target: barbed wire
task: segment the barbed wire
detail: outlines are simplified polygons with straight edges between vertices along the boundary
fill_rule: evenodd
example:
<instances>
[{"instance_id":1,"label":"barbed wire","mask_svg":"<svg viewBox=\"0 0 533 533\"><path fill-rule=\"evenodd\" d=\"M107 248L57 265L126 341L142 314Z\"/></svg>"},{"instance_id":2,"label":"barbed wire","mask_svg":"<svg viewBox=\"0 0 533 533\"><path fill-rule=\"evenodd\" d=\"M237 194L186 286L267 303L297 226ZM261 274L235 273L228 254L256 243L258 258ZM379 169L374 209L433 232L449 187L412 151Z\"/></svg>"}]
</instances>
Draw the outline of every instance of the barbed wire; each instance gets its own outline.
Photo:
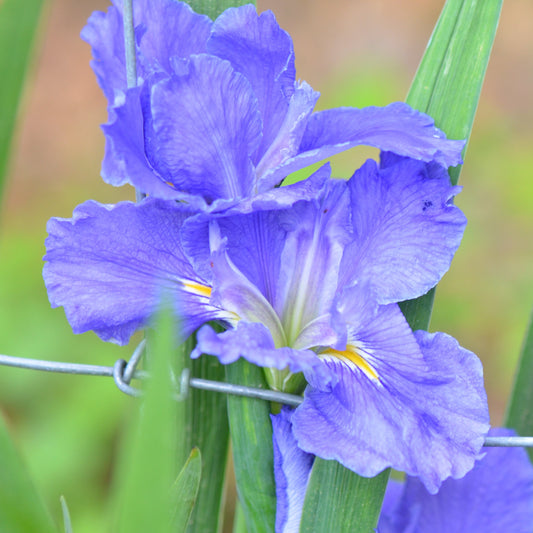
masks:
<instances>
[{"instance_id":1,"label":"barbed wire","mask_svg":"<svg viewBox=\"0 0 533 533\"><path fill-rule=\"evenodd\" d=\"M51 361L11 356L0 354L0 365L19 368L61 373L94 376L112 377L118 389L128 395L139 398L143 394L141 389L129 385L132 380L143 380L149 378L149 372L136 368L145 352L146 341L142 340L134 351L129 361L118 359L113 366L108 366ZM301 396L275 391L204 379L192 377L189 369L185 368L176 381L176 391L173 397L178 401L183 401L188 397L190 388L198 389L274 402L295 407L299 406L304 400ZM533 437L507 436L503 437L485 437L484 447L533 447Z\"/></svg>"}]
</instances>

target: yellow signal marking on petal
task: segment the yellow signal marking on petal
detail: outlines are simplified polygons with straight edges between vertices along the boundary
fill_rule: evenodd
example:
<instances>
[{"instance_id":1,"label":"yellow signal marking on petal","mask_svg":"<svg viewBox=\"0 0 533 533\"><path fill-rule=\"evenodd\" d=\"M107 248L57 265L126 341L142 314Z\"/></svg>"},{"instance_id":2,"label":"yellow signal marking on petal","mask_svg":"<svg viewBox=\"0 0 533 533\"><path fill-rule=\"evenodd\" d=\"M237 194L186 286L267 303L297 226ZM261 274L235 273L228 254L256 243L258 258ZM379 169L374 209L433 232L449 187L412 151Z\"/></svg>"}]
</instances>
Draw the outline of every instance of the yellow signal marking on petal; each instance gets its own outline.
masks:
<instances>
[{"instance_id":1,"label":"yellow signal marking on petal","mask_svg":"<svg viewBox=\"0 0 533 533\"><path fill-rule=\"evenodd\" d=\"M346 359L351 362L363 371L369 378L374 380L379 381L379 377L377 373L373 367L359 354L357 350L354 346L348 345L346 350L340 351L329 348L322 353L327 355L331 355L340 359Z\"/></svg>"},{"instance_id":2,"label":"yellow signal marking on petal","mask_svg":"<svg viewBox=\"0 0 533 533\"><path fill-rule=\"evenodd\" d=\"M184 281L182 282L186 289L191 292L210 298L212 290L210 287L197 283L193 281L188 281L186 282Z\"/></svg>"}]
</instances>

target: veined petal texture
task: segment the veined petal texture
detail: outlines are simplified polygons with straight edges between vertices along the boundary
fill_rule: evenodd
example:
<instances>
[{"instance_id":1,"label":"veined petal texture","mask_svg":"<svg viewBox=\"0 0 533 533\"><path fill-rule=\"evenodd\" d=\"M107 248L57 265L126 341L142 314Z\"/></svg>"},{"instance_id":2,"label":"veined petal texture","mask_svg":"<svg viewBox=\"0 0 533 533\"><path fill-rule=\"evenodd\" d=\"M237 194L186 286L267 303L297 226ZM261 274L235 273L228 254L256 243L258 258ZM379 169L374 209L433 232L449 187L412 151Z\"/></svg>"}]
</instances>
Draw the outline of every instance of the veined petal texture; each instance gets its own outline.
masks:
<instances>
[{"instance_id":1,"label":"veined petal texture","mask_svg":"<svg viewBox=\"0 0 533 533\"><path fill-rule=\"evenodd\" d=\"M444 533L464 531L471 533L500 533L510 531L518 533L528 533L533 530L533 467L524 448L487 448L484 456L477 462L472 470L461 479L445 481L438 494L430 495L416 478L408 477L405 484L396 482L388 487L378 527L379 533ZM509 436L515 433L511 430L498 429L491 430L490 435Z\"/></svg>"},{"instance_id":2,"label":"veined petal texture","mask_svg":"<svg viewBox=\"0 0 533 533\"><path fill-rule=\"evenodd\" d=\"M460 244L466 223L466 216L451 203L453 198L462 188L451 186L447 172L437 164L429 164L406 158L397 158L395 164L381 170L373 160L367 161L348 182L351 198L353 240L345 249L341 267L340 279L343 286L351 285L355 282L369 283L374 289L381 304L397 302L418 297L434 287L448 269L456 250Z\"/></svg>"},{"instance_id":3,"label":"veined petal texture","mask_svg":"<svg viewBox=\"0 0 533 533\"><path fill-rule=\"evenodd\" d=\"M63 306L75 334L93 330L103 339L121 344L127 343L132 333L145 324L156 310L163 291L174 297L178 315L184 318L183 328L185 336L208 320L225 317L224 313L209 304L211 289L194 271L182 250L179 239L179 228L190 212L174 203L148 199L141 204L125 202L112 206L89 201L79 206L71 219L52 218L48 224L47 250L43 275L52 307Z\"/></svg>"},{"instance_id":4,"label":"veined petal texture","mask_svg":"<svg viewBox=\"0 0 533 533\"><path fill-rule=\"evenodd\" d=\"M319 95L307 83L296 81L292 39L278 24L270 10L259 15L251 5L225 10L215 22L194 13L186 4L171 0L143 1L136 6L135 18L140 91L125 90L124 69L120 1L105 13L94 13L82 35L93 47L94 69L110 104L108 124L104 126L106 153L102 173L104 179L115 186L128 182L151 196L181 199L212 213L228 205L217 201L247 200L278 186L290 173L360 144L367 144L405 156L445 167L461 163L462 141L450 141L435 127L431 118L400 102L381 108L340 108L312 113Z\"/></svg>"},{"instance_id":5,"label":"veined petal texture","mask_svg":"<svg viewBox=\"0 0 533 533\"><path fill-rule=\"evenodd\" d=\"M172 188L201 196L209 203L218 198L242 198L252 196L255 177L250 157L257 147L261 138L261 120L256 99L246 78L233 70L228 62L209 55L192 56L189 61L179 64L179 72L154 84L143 92L142 105L143 110L146 153L152 167L156 169L160 178Z\"/></svg>"},{"instance_id":6,"label":"veined petal texture","mask_svg":"<svg viewBox=\"0 0 533 533\"><path fill-rule=\"evenodd\" d=\"M188 4L171 0L137 0L133 2L134 14L138 83L147 78L151 73L161 71L170 71L169 59L177 57L186 58L192 54L205 52L207 39L210 32L212 23L208 17L194 13ZM91 64L99 83L111 106L115 104L116 95L127 88L122 9L122 0L115 0L106 13L97 11L92 14L81 33L82 39L89 43L92 49L93 59Z\"/></svg>"},{"instance_id":7,"label":"veined petal texture","mask_svg":"<svg viewBox=\"0 0 533 533\"><path fill-rule=\"evenodd\" d=\"M481 449L488 426L488 411L484 389L481 363L474 354L460 347L454 339L442 333L417 332L414 337L396 304L378 307L372 315L364 304L353 304L347 351L324 350L325 363L335 370L339 382L328 390L311 383L305 392L304 402L293 415L294 433L300 447L306 451L327 459L334 459L363 476L374 476L389 466L418 477L430 492L435 493L444 479L462 477L473 465ZM349 294L347 298L354 301L358 294Z\"/></svg>"}]
</instances>

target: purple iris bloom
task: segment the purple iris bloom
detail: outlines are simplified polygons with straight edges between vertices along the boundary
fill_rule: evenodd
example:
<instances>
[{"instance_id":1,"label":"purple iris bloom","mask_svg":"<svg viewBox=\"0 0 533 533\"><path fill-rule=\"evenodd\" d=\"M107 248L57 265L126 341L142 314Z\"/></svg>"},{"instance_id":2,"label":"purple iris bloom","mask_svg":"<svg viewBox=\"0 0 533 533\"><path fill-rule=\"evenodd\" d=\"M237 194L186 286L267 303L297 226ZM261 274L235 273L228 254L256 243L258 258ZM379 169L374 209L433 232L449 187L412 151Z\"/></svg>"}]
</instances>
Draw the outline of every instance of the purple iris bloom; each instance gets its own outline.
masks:
<instances>
[{"instance_id":1,"label":"purple iris bloom","mask_svg":"<svg viewBox=\"0 0 533 533\"><path fill-rule=\"evenodd\" d=\"M102 169L103 180L115 185L130 183L150 196L183 200L202 209L221 212L238 200L254 198L272 190L290 173L357 145L366 144L426 162L435 161L445 167L459 164L463 141L447 141L428 116L412 109L404 103L395 103L386 107L342 108L312 112L319 95L307 83L296 81L292 39L278 25L272 12L257 13L252 5L228 9L214 21L193 12L187 4L171 0L138 0L134 12L138 75L138 88L126 89L121 1L116 0L106 13L96 12L90 18L81 35L92 47L94 59L92 65L109 104L109 122L103 127L106 140L106 151ZM288 192L283 189L274 195L277 199Z\"/></svg>"},{"instance_id":2,"label":"purple iris bloom","mask_svg":"<svg viewBox=\"0 0 533 533\"><path fill-rule=\"evenodd\" d=\"M475 463L488 428L488 413L480 360L447 335L411 331L396 302L422 295L437 283L447 269L464 232L465 216L451 202L458 189L450 185L447 173L438 165L385 154L381 166L370 160L348 181L328 179L315 200L300 200L288 209L263 210L217 217L192 217L185 205L151 198L140 204L122 203L114 207L88 202L77 209L72 220L51 219L44 275L52 306L63 305L75 332L94 330L105 339L125 343L133 331L149 319L162 289L175 295L184 316L186 333L211 319L223 321L229 330L217 335L208 325L200 329L194 357L207 352L227 364L241 357L266 368L267 379L273 388L299 393L305 386L304 401L292 414L293 434L301 450L328 459L334 459L363 476L373 476L390 466L418 477L434 493L446 477L462 477Z\"/></svg>"},{"instance_id":3,"label":"purple iris bloom","mask_svg":"<svg viewBox=\"0 0 533 533\"><path fill-rule=\"evenodd\" d=\"M446 480L436 496L429 494L417 479L409 477L404 484L393 481L389 482L378 527L379 533L446 533L453 532L486 533L530 533L533 529L533 467L525 450L521 448L486 448L486 454L462 480ZM514 435L513 430L491 430L492 435Z\"/></svg>"},{"instance_id":4,"label":"purple iris bloom","mask_svg":"<svg viewBox=\"0 0 533 533\"><path fill-rule=\"evenodd\" d=\"M446 533L457 532L480 533L530 533L533 529L533 467L525 450L521 448L485 448L485 454L462 479L451 479L444 481L438 493L431 495L417 478L410 477L403 483L391 479L388 484L378 525L377 533ZM285 409L273 418L274 463L277 495L276 533L298 533L303 505L314 457L304 452L299 448L292 432L291 415L289 409ZM497 428L490 431L490 435L513 436L515 431Z\"/></svg>"}]
</instances>

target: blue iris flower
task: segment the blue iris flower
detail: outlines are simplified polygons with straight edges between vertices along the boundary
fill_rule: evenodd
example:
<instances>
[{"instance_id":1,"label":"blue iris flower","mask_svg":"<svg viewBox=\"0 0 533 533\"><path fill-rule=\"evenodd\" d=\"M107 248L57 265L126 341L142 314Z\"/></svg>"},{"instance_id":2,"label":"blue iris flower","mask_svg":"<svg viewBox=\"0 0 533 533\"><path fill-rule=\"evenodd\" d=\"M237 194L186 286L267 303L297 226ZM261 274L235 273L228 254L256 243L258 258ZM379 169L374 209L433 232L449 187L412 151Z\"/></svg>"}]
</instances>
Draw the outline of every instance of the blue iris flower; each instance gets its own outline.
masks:
<instances>
[{"instance_id":1,"label":"blue iris flower","mask_svg":"<svg viewBox=\"0 0 533 533\"><path fill-rule=\"evenodd\" d=\"M460 241L466 220L451 200L460 188L451 186L446 170L437 165L385 153L380 166L369 160L349 181L327 179L315 200L299 200L290 208L263 209L245 213L195 215L185 204L149 198L138 205L126 202L111 207L89 202L77 208L71 220L51 219L44 275L52 306L63 305L75 332L93 330L105 339L122 343L153 314L162 288L176 296L187 334L209 320L222 321L228 329L219 335L207 325L199 330L193 358L203 353L217 356L223 364L242 357L265 368L272 388L304 393L304 402L292 414L293 433L301 450L339 462L363 476L373 476L390 466L418 477L434 493L444 478L463 476L473 465L488 429L488 414L480 360L444 333L412 332L396 303L425 294L444 274ZM329 174L327 166L317 172Z\"/></svg>"},{"instance_id":2,"label":"blue iris flower","mask_svg":"<svg viewBox=\"0 0 533 533\"><path fill-rule=\"evenodd\" d=\"M416 478L408 477L405 484L391 480L388 485L378 526L378 533L445 533L454 532L485 533L502 533L510 531L514 533L530 533L533 529L533 467L525 450L520 448L488 448L485 455L465 477L459 480L446 480L437 495L430 495ZM490 431L490 435L509 436L516 434L511 430L497 428Z\"/></svg>"},{"instance_id":3,"label":"blue iris flower","mask_svg":"<svg viewBox=\"0 0 533 533\"><path fill-rule=\"evenodd\" d=\"M138 0L134 12L138 75L138 88L126 89L121 3L117 1L105 13L95 12L81 34L92 47L94 59L92 65L108 101L109 121L102 127L107 141L102 170L104 180L115 185L130 183L150 196L183 200L202 209L222 212L239 201L239 210L251 209L244 201L269 193L268 199L288 203L289 188L271 192L290 173L357 145L366 144L424 161L435 161L445 167L460 164L463 141L447 141L429 117L400 102L385 107L341 108L313 112L318 95L307 83L296 81L293 44L290 36L278 25L272 12L257 13L252 5L228 9L213 22L205 16L194 13L188 5L174 0ZM293 195L302 198L313 194L308 185L293 184Z\"/></svg>"},{"instance_id":4,"label":"blue iris flower","mask_svg":"<svg viewBox=\"0 0 533 533\"><path fill-rule=\"evenodd\" d=\"M374 476L389 465L417 477L434 493L446 477L462 477L475 464L489 424L480 360L447 335L411 331L397 303L420 296L436 285L448 268L463 233L466 218L451 202L459 188L450 185L446 167L460 163L463 142L447 140L428 117L399 102L383 108L341 108L313 113L317 94L307 84L295 82L293 44L269 11L258 16L253 6L229 9L214 22L193 12L186 4L169 0L136 1L136 34L139 87L127 90L122 55L121 3L92 16L82 35L93 46L93 67L108 99L110 120L104 127L106 142L103 177L116 185L129 182L150 195L139 204L102 205L90 200L77 208L71 219L50 219L44 277L52 306L63 306L75 333L92 330L105 340L125 344L136 330L147 325L163 291L173 295L187 335L201 326L193 358L205 352L227 364L241 357L264 368L271 388L305 394L302 405L291 414L291 431L300 451L336 460L363 476ZM328 164L300 184L275 188L289 173L363 142L383 149L380 164L368 160L349 181L331 179ZM228 329L219 335L205 323L216 320Z\"/></svg>"},{"instance_id":5,"label":"blue iris flower","mask_svg":"<svg viewBox=\"0 0 533 533\"><path fill-rule=\"evenodd\" d=\"M533 467L525 450L518 448L486 448L486 453L463 478L445 480L437 494L430 494L418 478L408 476L404 483L391 479L388 484L377 528L377 533L446 533L457 532L480 533L502 533L510 531L518 533L529 533L533 528ZM272 417L273 429L274 459L277 498L276 533L297 533L300 529L303 505L314 457L299 448L292 431L291 410L283 409L280 414ZM508 436L515 434L512 430L496 428L490 431L491 435Z\"/></svg>"}]
</instances>

